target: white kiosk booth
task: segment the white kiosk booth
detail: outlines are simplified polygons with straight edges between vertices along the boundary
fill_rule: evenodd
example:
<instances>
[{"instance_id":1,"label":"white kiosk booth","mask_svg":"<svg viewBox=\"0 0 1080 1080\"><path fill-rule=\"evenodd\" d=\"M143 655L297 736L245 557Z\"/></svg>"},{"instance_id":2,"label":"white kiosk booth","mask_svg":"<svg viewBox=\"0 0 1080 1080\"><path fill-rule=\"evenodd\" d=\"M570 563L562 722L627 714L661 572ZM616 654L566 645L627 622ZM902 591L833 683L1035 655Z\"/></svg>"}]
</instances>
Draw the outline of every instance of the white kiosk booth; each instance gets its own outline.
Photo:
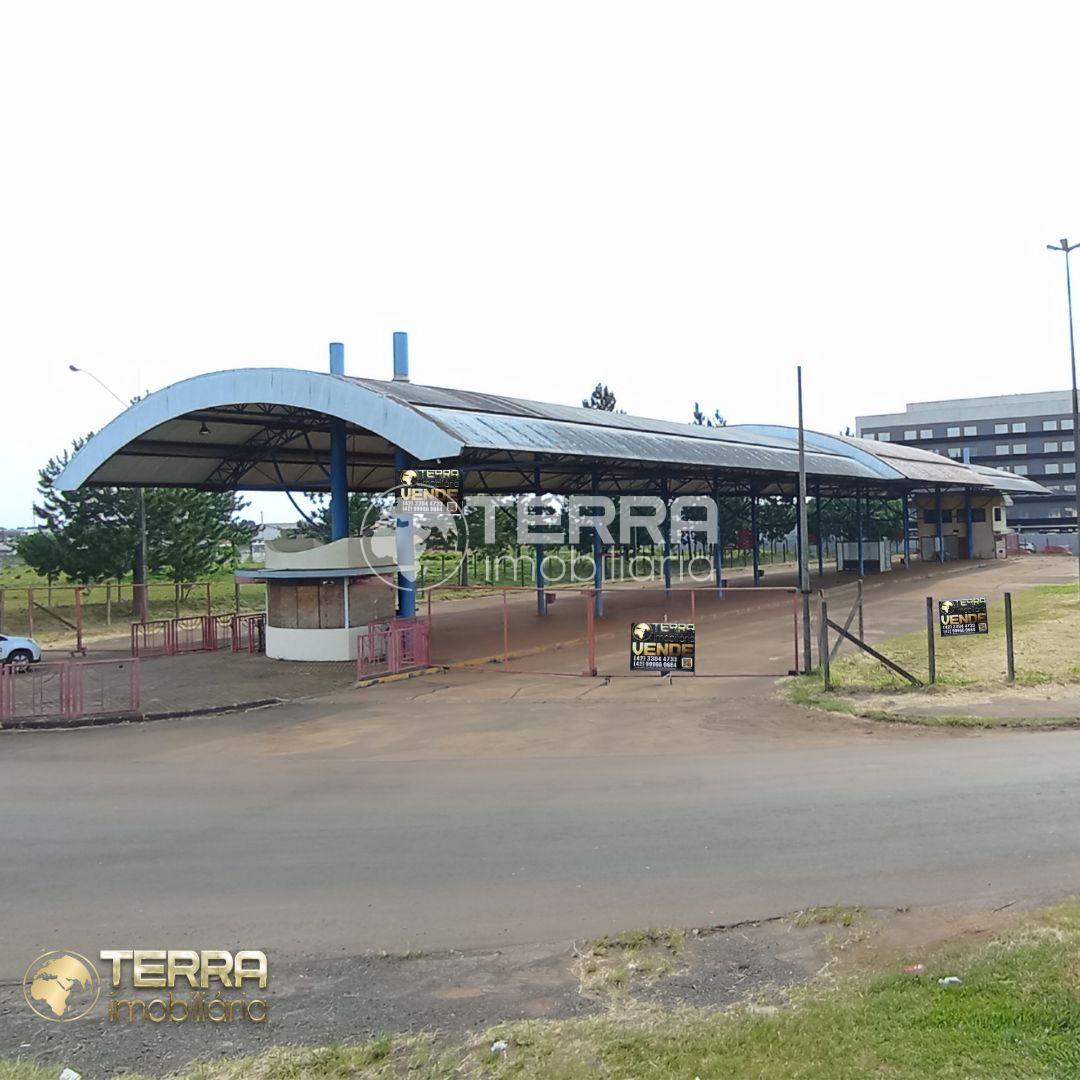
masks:
<instances>
[{"instance_id":1,"label":"white kiosk booth","mask_svg":"<svg viewBox=\"0 0 1080 1080\"><path fill-rule=\"evenodd\" d=\"M392 533L387 537L351 537L325 544L311 538L281 539L267 542L265 569L236 572L237 580L266 582L267 600L265 635L266 656L277 659L304 661L345 661L357 659L357 637L372 625L386 625L395 615L397 594L393 584L398 570Z\"/></svg>"}]
</instances>

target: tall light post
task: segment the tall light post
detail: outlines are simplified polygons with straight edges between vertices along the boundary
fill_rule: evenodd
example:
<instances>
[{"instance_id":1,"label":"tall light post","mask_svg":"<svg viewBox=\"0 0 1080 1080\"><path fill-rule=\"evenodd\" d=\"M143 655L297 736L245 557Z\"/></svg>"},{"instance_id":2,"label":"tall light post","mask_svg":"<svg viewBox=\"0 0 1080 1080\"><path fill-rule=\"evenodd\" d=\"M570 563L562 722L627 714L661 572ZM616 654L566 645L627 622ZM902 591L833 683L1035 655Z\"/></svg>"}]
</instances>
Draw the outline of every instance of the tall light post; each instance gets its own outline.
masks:
<instances>
[{"instance_id":1,"label":"tall light post","mask_svg":"<svg viewBox=\"0 0 1080 1080\"><path fill-rule=\"evenodd\" d=\"M798 481L797 485L799 538L799 566L798 570L799 588L802 598L803 620L803 663L804 673L809 674L812 666L810 614L810 583L808 541L807 495L807 482L805 456L805 429L804 425L802 369L800 364L797 369L798 423Z\"/></svg>"},{"instance_id":2,"label":"tall light post","mask_svg":"<svg viewBox=\"0 0 1080 1080\"><path fill-rule=\"evenodd\" d=\"M147 591L146 587L147 575L147 545L145 491L144 487L138 487L138 520L139 538L134 576L134 583L136 587L139 621L145 623L148 617ZM126 409L130 403L126 402L92 372L69 363L69 370L74 373L82 373L87 375Z\"/></svg>"},{"instance_id":3,"label":"tall light post","mask_svg":"<svg viewBox=\"0 0 1080 1080\"><path fill-rule=\"evenodd\" d=\"M1074 485L1075 489L1078 572L1078 589L1080 589L1080 404L1078 400L1077 375L1074 328L1072 309L1069 253L1080 246L1080 242L1070 245L1066 238L1062 238L1059 245L1047 245L1049 250L1062 252L1065 257L1066 282L1072 386L1072 411L1074 454Z\"/></svg>"}]
</instances>

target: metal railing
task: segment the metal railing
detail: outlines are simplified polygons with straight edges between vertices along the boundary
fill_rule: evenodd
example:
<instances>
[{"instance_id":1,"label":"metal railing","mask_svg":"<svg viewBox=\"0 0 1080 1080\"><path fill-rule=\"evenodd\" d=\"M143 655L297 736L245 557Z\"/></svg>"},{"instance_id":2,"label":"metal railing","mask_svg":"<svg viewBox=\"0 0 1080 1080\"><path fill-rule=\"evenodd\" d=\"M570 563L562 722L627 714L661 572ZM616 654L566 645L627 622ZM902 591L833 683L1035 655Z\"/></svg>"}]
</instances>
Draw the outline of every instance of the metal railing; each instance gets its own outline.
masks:
<instances>
[{"instance_id":1,"label":"metal railing","mask_svg":"<svg viewBox=\"0 0 1080 1080\"><path fill-rule=\"evenodd\" d=\"M172 656L183 653L229 649L234 652L246 651L256 653L265 652L265 615L260 613L189 616L131 624L131 657Z\"/></svg>"},{"instance_id":2,"label":"metal railing","mask_svg":"<svg viewBox=\"0 0 1080 1080\"><path fill-rule=\"evenodd\" d=\"M357 637L357 680L385 674L396 674L429 666L431 661L431 645L430 622L422 618L412 619L395 619L381 626L371 626Z\"/></svg>"},{"instance_id":3,"label":"metal railing","mask_svg":"<svg viewBox=\"0 0 1080 1080\"><path fill-rule=\"evenodd\" d=\"M140 707L141 679L138 659L42 663L23 668L6 665L0 667L0 726L18 720L75 720L88 716L137 713Z\"/></svg>"}]
</instances>

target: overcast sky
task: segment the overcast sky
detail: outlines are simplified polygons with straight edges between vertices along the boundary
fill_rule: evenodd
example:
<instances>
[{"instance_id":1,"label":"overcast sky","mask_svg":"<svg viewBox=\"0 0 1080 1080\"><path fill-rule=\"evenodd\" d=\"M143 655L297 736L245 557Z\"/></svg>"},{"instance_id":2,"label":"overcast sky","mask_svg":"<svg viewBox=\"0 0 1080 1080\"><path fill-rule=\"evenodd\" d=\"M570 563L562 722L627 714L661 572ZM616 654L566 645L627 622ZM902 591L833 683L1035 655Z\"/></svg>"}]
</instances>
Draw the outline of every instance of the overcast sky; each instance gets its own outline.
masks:
<instances>
[{"instance_id":1,"label":"overcast sky","mask_svg":"<svg viewBox=\"0 0 1080 1080\"><path fill-rule=\"evenodd\" d=\"M565 3L103 3L5 3L0 21L0 257L3 436L0 525L30 524L36 470L52 453L114 416L116 403L68 364L85 365L124 397L209 370L256 364L326 369L328 341L345 341L348 373L389 377L392 330L409 330L413 380L574 403L603 379L627 411L689 421L695 399L734 422L793 422L795 363L805 365L808 426L837 432L861 413L895 410L911 400L1063 388L1069 379L1062 257L1044 248L1065 234L1080 239L1077 4ZM294 517L281 496L255 497L268 520Z\"/></svg>"}]
</instances>

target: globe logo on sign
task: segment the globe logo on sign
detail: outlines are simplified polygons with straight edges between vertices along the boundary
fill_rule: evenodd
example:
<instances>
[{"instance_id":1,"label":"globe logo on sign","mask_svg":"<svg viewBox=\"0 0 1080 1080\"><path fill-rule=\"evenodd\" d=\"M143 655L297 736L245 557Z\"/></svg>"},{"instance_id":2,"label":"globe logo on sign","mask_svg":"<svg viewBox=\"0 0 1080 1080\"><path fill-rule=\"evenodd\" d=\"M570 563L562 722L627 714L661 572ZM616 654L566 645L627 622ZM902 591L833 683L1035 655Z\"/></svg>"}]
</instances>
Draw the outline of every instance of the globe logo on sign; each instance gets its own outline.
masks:
<instances>
[{"instance_id":1,"label":"globe logo on sign","mask_svg":"<svg viewBox=\"0 0 1080 1080\"><path fill-rule=\"evenodd\" d=\"M36 958L27 968L23 982L24 997L32 1010L42 1019L60 1022L76 1020L86 1015L96 1004L100 991L100 978L95 967L86 957L74 952L49 951Z\"/></svg>"}]
</instances>

